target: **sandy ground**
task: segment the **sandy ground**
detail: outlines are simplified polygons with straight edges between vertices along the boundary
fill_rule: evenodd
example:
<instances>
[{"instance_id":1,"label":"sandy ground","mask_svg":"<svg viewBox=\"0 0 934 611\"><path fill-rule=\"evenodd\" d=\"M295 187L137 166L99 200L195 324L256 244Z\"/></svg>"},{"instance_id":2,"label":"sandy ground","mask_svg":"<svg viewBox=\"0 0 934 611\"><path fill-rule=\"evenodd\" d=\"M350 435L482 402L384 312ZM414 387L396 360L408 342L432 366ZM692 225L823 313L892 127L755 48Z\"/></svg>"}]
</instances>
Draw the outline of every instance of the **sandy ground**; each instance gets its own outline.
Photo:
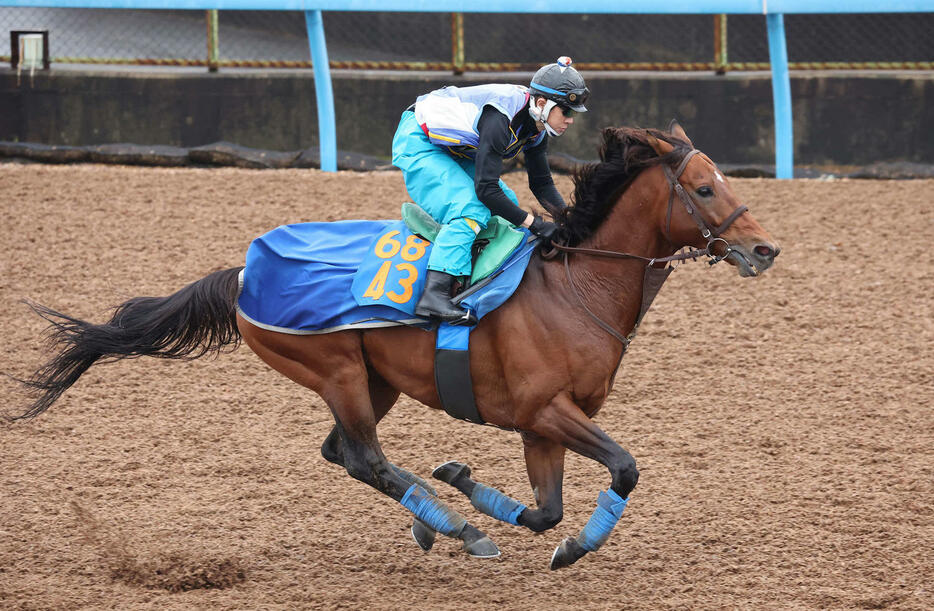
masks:
<instances>
[{"instance_id":1,"label":"sandy ground","mask_svg":"<svg viewBox=\"0 0 934 611\"><path fill-rule=\"evenodd\" d=\"M426 555L410 539L408 512L321 459L318 449L332 422L322 400L268 369L246 347L220 358L186 363L140 360L95 366L48 412L32 422L0 423L0 609L220 609L576 608L934 609L934 317L933 182L732 180L735 189L785 249L773 269L760 279L740 279L731 267L690 264L673 274L639 332L598 423L636 457L642 476L625 515L607 544L569 569L551 573L547 567L554 546L583 527L609 477L601 465L569 455L565 485L565 520L540 536L481 516L458 492L439 484L440 496L496 540L504 555L492 561L469 558L454 540L441 538ZM397 216L404 192L400 174L324 174L313 171L184 170L0 164L3 260L0 264L0 371L24 377L43 361L42 322L18 300L26 298L99 322L112 306L134 296L167 294L211 271L241 264L250 239L279 224L307 220ZM453 458L471 463L477 478L532 503L517 434L461 423L403 397L379 429L388 458L426 477L435 465ZM28 403L13 381L0 379L1 410L14 414ZM506 179L529 202L522 175Z\"/></svg>"}]
</instances>

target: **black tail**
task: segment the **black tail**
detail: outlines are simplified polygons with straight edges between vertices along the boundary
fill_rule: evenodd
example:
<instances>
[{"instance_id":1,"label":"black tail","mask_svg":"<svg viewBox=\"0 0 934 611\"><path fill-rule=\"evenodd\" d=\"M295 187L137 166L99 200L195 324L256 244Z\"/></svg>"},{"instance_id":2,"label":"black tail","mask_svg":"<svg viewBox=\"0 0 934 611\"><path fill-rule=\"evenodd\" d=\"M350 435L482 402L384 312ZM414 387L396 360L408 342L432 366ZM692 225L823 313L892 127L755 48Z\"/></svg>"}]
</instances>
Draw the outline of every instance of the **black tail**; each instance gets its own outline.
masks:
<instances>
[{"instance_id":1,"label":"black tail","mask_svg":"<svg viewBox=\"0 0 934 611\"><path fill-rule=\"evenodd\" d=\"M196 359L208 353L219 353L224 346L232 344L234 349L239 344L240 335L236 325L234 305L238 289L238 275L242 267L215 272L167 297L137 297L118 306L109 322L101 325L92 324L66 315L37 304L29 303L33 310L52 324L49 330L51 344L62 350L27 380L19 380L41 394L28 410L15 419L32 418L46 410L92 365L99 360L112 361L143 356L174 359Z\"/></svg>"}]
</instances>

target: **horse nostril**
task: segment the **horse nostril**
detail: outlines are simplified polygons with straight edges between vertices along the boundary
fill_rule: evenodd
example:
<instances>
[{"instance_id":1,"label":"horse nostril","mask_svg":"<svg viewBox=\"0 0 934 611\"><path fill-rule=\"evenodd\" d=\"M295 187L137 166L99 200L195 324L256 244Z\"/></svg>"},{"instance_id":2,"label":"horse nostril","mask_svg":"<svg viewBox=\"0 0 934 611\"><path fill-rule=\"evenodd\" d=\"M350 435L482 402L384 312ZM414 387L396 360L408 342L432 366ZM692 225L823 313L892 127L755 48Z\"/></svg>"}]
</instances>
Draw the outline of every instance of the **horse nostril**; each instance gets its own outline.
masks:
<instances>
[{"instance_id":1,"label":"horse nostril","mask_svg":"<svg viewBox=\"0 0 934 611\"><path fill-rule=\"evenodd\" d=\"M778 246L774 248L768 245L761 244L754 247L754 252L759 256L763 258L773 258L777 256L781 250Z\"/></svg>"}]
</instances>

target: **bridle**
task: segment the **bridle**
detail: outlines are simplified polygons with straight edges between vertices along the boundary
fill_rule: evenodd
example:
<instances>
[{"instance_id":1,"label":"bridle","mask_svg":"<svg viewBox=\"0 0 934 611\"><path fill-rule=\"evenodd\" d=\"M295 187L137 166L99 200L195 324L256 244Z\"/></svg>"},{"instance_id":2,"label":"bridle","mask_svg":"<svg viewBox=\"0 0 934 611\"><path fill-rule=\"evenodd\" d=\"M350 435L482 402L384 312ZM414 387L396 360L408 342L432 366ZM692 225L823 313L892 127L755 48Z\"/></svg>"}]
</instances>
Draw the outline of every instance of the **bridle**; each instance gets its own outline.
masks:
<instances>
[{"instance_id":1,"label":"bridle","mask_svg":"<svg viewBox=\"0 0 934 611\"><path fill-rule=\"evenodd\" d=\"M707 243L705 249L688 249L666 257L653 258L622 252L587 248L571 247L553 243L552 250L542 255L546 259L554 258L560 252L564 253L564 266L569 284L578 301L592 319L603 329L622 343L624 354L630 340L593 313L584 301L572 278L569 262L569 254L581 254L609 258L641 260L645 262L647 268L652 268L657 263L666 263L677 261L695 260L702 256L708 257L710 266L720 262L732 253L729 243L720 236L748 209L745 205L738 206L718 227L713 227L700 213L692 198L678 181L691 159L701 151L692 148L684 157L674 171L667 165L661 166L669 186L669 192L666 216L665 238L671 243L670 226L674 203L676 193L689 216L694 220ZM712 251L717 242L722 242L726 250L719 256Z\"/></svg>"},{"instance_id":2,"label":"bridle","mask_svg":"<svg viewBox=\"0 0 934 611\"><path fill-rule=\"evenodd\" d=\"M612 258L644 260L649 267L655 263L690 260L695 260L699 257L705 256L711 259L708 263L712 265L725 259L732 251L731 247L721 236L748 208L744 205L737 207L718 227L712 227L699 212L692 198L680 183L679 179L690 161L696 154L701 154L699 150L693 148L683 158L676 170L672 171L667 165L663 165L662 169L669 184L669 193L666 216L665 237L671 243L670 227L675 195L676 193L688 214L697 225L702 235L708 241L705 249L690 249L667 257L653 258L622 252L597 249L573 247L552 243L552 250L543 256L547 259L553 258L560 252L565 253L565 261L568 253L582 254ZM717 242L722 242L725 246L725 252L717 256L712 249Z\"/></svg>"},{"instance_id":3,"label":"bridle","mask_svg":"<svg viewBox=\"0 0 934 611\"><path fill-rule=\"evenodd\" d=\"M692 148L685 156L674 173L667 165L661 166L669 184L669 194L666 218L665 236L671 243L670 228L675 192L678 195L687 212L697 225L702 235L708 242L704 254L712 259L708 264L712 265L726 258L732 251L728 242L720 237L733 223L738 217L749 209L744 205L739 206L718 226L713 228L699 212L692 198L680 183L679 179L691 159L701 151ZM718 241L723 243L726 251L721 255L715 255L712 250L713 245Z\"/></svg>"}]
</instances>

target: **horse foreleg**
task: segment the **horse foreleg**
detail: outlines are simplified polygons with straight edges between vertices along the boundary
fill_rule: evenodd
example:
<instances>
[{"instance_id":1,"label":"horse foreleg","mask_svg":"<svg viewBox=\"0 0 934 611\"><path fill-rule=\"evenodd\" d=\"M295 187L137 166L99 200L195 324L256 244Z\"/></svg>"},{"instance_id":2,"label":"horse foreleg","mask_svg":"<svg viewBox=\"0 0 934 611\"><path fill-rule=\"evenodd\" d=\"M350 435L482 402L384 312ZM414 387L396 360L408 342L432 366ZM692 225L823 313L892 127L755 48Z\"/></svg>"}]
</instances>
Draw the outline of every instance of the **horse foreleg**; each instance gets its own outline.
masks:
<instances>
[{"instance_id":1,"label":"horse foreleg","mask_svg":"<svg viewBox=\"0 0 934 611\"><path fill-rule=\"evenodd\" d=\"M563 520L563 508L562 487L564 468L565 448L552 440L528 433L522 433L527 471L538 509L534 510L528 509L520 516L520 523L537 533L554 527Z\"/></svg>"},{"instance_id":2,"label":"horse foreleg","mask_svg":"<svg viewBox=\"0 0 934 611\"><path fill-rule=\"evenodd\" d=\"M432 476L453 486L470 499L473 506L483 513L510 524L524 526L535 532L540 532L552 528L561 521L563 513L561 485L562 481L565 449L556 443L532 434L523 434L527 469L538 508L533 509L495 489L471 479L471 468L462 463L448 462L435 469Z\"/></svg>"},{"instance_id":3,"label":"horse foreleg","mask_svg":"<svg viewBox=\"0 0 934 611\"><path fill-rule=\"evenodd\" d=\"M556 396L547 407L537 413L533 422L528 423L528 429L567 448L574 452L597 461L608 468L612 477L610 488L598 495L597 506L588 522L577 537L567 537L555 550L549 567L553 570L569 566L589 552L599 549L605 542L619 519L638 480L638 471L633 457L590 420L576 404L566 394Z\"/></svg>"}]
</instances>

